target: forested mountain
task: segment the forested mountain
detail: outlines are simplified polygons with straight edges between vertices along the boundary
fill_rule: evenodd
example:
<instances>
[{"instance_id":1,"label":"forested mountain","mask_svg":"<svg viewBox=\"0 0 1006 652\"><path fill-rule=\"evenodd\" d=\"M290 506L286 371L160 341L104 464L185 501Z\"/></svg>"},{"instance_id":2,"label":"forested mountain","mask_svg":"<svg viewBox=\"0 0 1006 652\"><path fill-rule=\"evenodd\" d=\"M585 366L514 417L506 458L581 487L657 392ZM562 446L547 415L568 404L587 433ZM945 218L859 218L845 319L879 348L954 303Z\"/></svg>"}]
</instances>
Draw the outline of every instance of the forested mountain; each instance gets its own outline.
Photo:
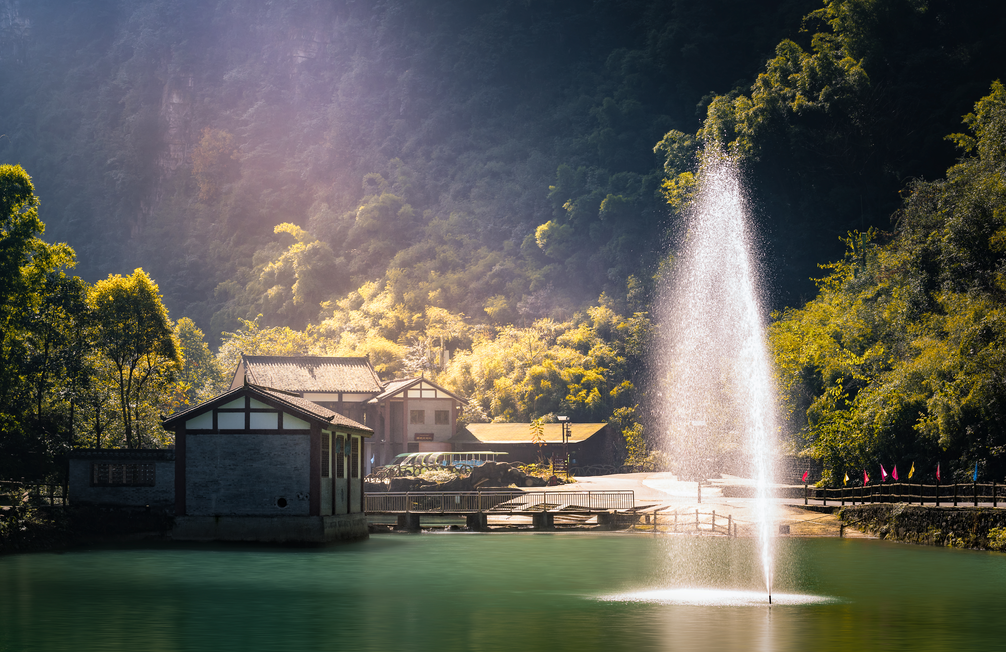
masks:
<instances>
[{"instance_id":1,"label":"forested mountain","mask_svg":"<svg viewBox=\"0 0 1006 652\"><path fill-rule=\"evenodd\" d=\"M795 31L814 2L575 2L272 2L156 0L3 0L0 81L0 160L24 165L37 186L50 239L68 241L78 253L80 275L91 281L141 265L158 281L172 314L190 316L208 332L234 329L240 316L300 328L319 317L319 304L392 274L411 310L431 303L484 321L489 306L499 322L564 314L596 300L601 291L623 297L630 274L647 282L660 256L669 213L660 196L661 162L652 147L671 128L694 132L702 116L695 109L703 96L749 82L780 37ZM281 222L307 229L310 238L292 270L266 270L290 243L272 230ZM554 226L538 239L535 229L552 221Z\"/></svg>"},{"instance_id":2,"label":"forested mountain","mask_svg":"<svg viewBox=\"0 0 1006 652\"><path fill-rule=\"evenodd\" d=\"M140 283L138 267L177 323L172 336L185 355L164 355L181 375L185 356L206 356L199 327L227 365L238 351L369 355L384 376L427 371L478 399L472 418L534 419L563 409L579 418L614 419L638 437L637 390L643 381L649 303L661 275L673 267L672 233L694 187L695 152L713 140L742 157L764 244L773 307L797 309L814 297L819 264L841 258L850 231L868 232L882 246L892 238L903 196L942 176L960 154L945 137L1006 72L1006 12L997 1L903 0L645 0L452 2L445 0L324 1L320 0L0 0L0 164L20 164L32 178L47 242L67 242L76 253L76 273L93 286L52 291L96 311L95 288ZM163 381L182 403L213 387L210 378L166 374ZM50 396L67 413L52 423L80 420L72 399ZM105 331L87 322L95 339Z\"/></svg>"}]
</instances>

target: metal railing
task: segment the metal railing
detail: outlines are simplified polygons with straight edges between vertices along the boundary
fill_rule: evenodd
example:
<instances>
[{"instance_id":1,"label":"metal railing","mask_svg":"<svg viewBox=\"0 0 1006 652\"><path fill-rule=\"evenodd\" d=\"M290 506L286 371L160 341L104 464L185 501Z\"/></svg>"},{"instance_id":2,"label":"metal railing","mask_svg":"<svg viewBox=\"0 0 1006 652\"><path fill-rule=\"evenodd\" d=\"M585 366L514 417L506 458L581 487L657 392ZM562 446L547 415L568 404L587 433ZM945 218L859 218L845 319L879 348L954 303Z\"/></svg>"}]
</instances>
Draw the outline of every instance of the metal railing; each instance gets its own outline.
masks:
<instances>
[{"instance_id":1,"label":"metal railing","mask_svg":"<svg viewBox=\"0 0 1006 652\"><path fill-rule=\"evenodd\" d=\"M396 514L401 513L460 514L483 513L518 514L532 514L536 512L556 512L579 513L624 510L635 508L634 491L551 491L533 492L511 491L483 491L479 492L377 492L365 494L365 512L370 513Z\"/></svg>"}]
</instances>

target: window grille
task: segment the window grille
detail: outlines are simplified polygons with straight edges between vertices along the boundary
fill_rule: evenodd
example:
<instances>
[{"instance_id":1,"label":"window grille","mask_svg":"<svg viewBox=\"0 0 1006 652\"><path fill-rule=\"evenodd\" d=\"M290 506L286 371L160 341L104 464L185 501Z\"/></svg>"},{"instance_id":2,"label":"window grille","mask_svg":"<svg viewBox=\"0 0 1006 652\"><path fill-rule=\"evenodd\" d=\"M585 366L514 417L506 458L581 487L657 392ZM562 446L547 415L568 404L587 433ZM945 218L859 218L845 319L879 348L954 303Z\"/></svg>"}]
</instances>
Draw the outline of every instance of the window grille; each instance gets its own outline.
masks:
<instances>
[{"instance_id":1,"label":"window grille","mask_svg":"<svg viewBox=\"0 0 1006 652\"><path fill-rule=\"evenodd\" d=\"M339 435L336 439L336 478L345 478L345 450L344 437Z\"/></svg>"},{"instance_id":2,"label":"window grille","mask_svg":"<svg viewBox=\"0 0 1006 652\"><path fill-rule=\"evenodd\" d=\"M351 470L352 478L359 478L360 463L359 447L360 437L351 437Z\"/></svg>"},{"instance_id":3,"label":"window grille","mask_svg":"<svg viewBox=\"0 0 1006 652\"><path fill-rule=\"evenodd\" d=\"M450 425L450 412L447 410L435 410L435 425Z\"/></svg>"},{"instance_id":4,"label":"window grille","mask_svg":"<svg viewBox=\"0 0 1006 652\"><path fill-rule=\"evenodd\" d=\"M410 424L425 424L425 410L410 410Z\"/></svg>"},{"instance_id":5,"label":"window grille","mask_svg":"<svg viewBox=\"0 0 1006 652\"><path fill-rule=\"evenodd\" d=\"M322 433L321 444L321 477L326 478L330 477L331 467L331 455L330 446L331 442L329 433Z\"/></svg>"},{"instance_id":6,"label":"window grille","mask_svg":"<svg viewBox=\"0 0 1006 652\"><path fill-rule=\"evenodd\" d=\"M155 486L155 463L92 463L92 486Z\"/></svg>"}]
</instances>

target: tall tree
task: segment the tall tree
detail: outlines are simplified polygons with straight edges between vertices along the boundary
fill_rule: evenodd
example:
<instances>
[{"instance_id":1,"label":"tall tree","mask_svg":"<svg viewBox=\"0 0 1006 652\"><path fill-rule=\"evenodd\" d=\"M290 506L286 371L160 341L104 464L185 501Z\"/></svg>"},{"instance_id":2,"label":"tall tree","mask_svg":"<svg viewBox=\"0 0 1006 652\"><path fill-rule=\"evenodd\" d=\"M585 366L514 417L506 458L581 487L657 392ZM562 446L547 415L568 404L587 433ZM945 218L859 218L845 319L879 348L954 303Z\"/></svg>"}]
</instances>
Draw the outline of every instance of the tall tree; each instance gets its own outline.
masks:
<instances>
[{"instance_id":1,"label":"tall tree","mask_svg":"<svg viewBox=\"0 0 1006 652\"><path fill-rule=\"evenodd\" d=\"M225 390L227 378L216 357L210 350L203 333L190 318L184 317L175 324L175 333L179 343L184 360L183 366L177 379L185 396L185 404L195 403L213 396Z\"/></svg>"},{"instance_id":2,"label":"tall tree","mask_svg":"<svg viewBox=\"0 0 1006 652\"><path fill-rule=\"evenodd\" d=\"M96 346L114 366L124 435L128 449L142 443L134 440L134 421L146 386L159 376L171 376L182 364L179 345L156 284L142 269L137 268L131 276L113 275L95 284L91 290L89 298L99 327Z\"/></svg>"},{"instance_id":3,"label":"tall tree","mask_svg":"<svg viewBox=\"0 0 1006 652\"><path fill-rule=\"evenodd\" d=\"M30 176L18 165L0 165L0 430L4 435L0 442L0 458L16 467L29 454L45 454L50 447L40 431L41 408L32 409L42 402L33 399L44 389L34 382L39 376L39 364L49 371L51 359L40 354L39 346L48 341L44 334L48 327L48 320L39 318L46 310L47 299L52 291L50 281L60 276L59 270L74 265L74 253L68 246L47 244L40 237L45 228L37 213L38 202Z\"/></svg>"}]
</instances>

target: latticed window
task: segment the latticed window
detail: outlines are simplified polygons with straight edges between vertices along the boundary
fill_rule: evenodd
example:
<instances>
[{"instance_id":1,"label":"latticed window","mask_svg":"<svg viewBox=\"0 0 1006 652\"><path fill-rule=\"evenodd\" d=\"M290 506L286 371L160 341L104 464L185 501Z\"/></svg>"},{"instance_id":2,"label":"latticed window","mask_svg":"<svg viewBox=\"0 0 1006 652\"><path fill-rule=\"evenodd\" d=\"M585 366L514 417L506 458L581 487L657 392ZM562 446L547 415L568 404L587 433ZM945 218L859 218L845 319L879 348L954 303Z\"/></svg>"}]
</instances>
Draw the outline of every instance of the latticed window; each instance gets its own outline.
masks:
<instances>
[{"instance_id":1,"label":"latticed window","mask_svg":"<svg viewBox=\"0 0 1006 652\"><path fill-rule=\"evenodd\" d=\"M326 478L330 477L331 469L331 453L330 449L331 443L331 435L328 433L322 433L321 442L321 477Z\"/></svg>"},{"instance_id":2,"label":"latticed window","mask_svg":"<svg viewBox=\"0 0 1006 652\"><path fill-rule=\"evenodd\" d=\"M359 447L360 437L351 437L351 470L352 478L359 478L360 463L360 454Z\"/></svg>"},{"instance_id":3,"label":"latticed window","mask_svg":"<svg viewBox=\"0 0 1006 652\"><path fill-rule=\"evenodd\" d=\"M435 410L435 425L450 425L450 412L447 410Z\"/></svg>"},{"instance_id":4,"label":"latticed window","mask_svg":"<svg viewBox=\"0 0 1006 652\"><path fill-rule=\"evenodd\" d=\"M91 482L92 486L155 486L155 463L92 463L92 473Z\"/></svg>"},{"instance_id":5,"label":"latticed window","mask_svg":"<svg viewBox=\"0 0 1006 652\"><path fill-rule=\"evenodd\" d=\"M410 424L425 424L425 410L410 410Z\"/></svg>"},{"instance_id":6,"label":"latticed window","mask_svg":"<svg viewBox=\"0 0 1006 652\"><path fill-rule=\"evenodd\" d=\"M343 436L337 436L336 441L336 478L345 478L345 441Z\"/></svg>"}]
</instances>

